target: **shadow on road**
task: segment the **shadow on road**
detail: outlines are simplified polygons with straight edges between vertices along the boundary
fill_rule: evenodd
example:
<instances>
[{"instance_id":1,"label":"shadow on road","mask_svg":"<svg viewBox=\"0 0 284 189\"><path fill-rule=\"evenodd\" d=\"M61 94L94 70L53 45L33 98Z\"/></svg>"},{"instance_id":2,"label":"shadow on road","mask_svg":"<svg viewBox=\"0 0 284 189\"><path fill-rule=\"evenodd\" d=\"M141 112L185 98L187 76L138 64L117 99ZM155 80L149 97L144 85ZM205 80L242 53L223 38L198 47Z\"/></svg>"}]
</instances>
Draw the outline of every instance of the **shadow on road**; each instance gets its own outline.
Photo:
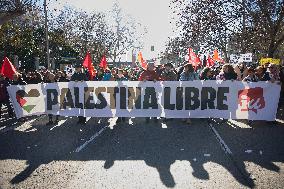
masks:
<instances>
[{"instance_id":1,"label":"shadow on road","mask_svg":"<svg viewBox=\"0 0 284 189\"><path fill-rule=\"evenodd\" d=\"M251 187L255 186L253 180L249 178L244 162L246 161L253 162L268 170L278 172L280 168L272 162L284 162L283 149L284 142L278 136L266 134L266 137L260 139L257 133L268 132L276 128L279 136L284 135L284 124L280 124L276 127L262 126L264 127L252 127L254 129L234 128L225 124L219 126L227 135L226 141L230 140L233 147L233 153L237 152L246 148L248 144L238 143L243 137L248 137L249 145L258 144L270 148L272 144L279 143L272 150L279 155L264 156L265 160L260 160L254 157L250 158L244 155L238 158L238 166L233 165L230 159L222 151L215 137L207 126L205 120L193 120L193 124L189 125L182 124L179 119L175 119L166 123L162 126L162 122L146 124L143 118L136 118L132 119L133 124L116 125L113 129L109 128L93 143L79 153L75 153L74 150L88 139L95 133L109 123L103 123L97 124L96 118L92 118L87 125L76 125L76 119L68 118L63 124L57 127L44 125L42 122L33 122L31 128L26 131L12 130L5 133L0 133L0 147L1 149L0 160L12 159L23 160L27 160L28 166L10 181L13 185L19 183L27 179L39 166L55 161L80 161L101 160L105 161L104 168L111 169L115 161L142 160L149 166L156 168L164 185L168 187L174 187L176 183L170 171L171 165L178 160L184 160L189 161L193 170L192 175L197 178L202 180L206 180L210 179L210 175L204 167L204 163L211 162L219 164L231 173L238 182L246 186ZM239 144L234 146L234 141ZM206 157L205 154L211 154Z\"/></svg>"}]
</instances>

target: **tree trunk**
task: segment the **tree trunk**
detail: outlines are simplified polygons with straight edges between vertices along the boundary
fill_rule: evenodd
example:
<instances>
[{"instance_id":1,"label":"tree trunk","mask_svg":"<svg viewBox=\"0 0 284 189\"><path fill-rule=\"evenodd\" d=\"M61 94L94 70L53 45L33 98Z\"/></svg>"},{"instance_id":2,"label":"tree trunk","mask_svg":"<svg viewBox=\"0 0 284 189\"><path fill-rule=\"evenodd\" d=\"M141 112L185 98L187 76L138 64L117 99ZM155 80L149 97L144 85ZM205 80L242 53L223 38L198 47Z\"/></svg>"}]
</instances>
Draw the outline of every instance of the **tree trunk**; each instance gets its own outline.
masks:
<instances>
[{"instance_id":1,"label":"tree trunk","mask_svg":"<svg viewBox=\"0 0 284 189\"><path fill-rule=\"evenodd\" d=\"M273 44L270 44L268 51L268 53L267 53L269 58L273 58L274 56L275 50L277 49L275 49Z\"/></svg>"}]
</instances>

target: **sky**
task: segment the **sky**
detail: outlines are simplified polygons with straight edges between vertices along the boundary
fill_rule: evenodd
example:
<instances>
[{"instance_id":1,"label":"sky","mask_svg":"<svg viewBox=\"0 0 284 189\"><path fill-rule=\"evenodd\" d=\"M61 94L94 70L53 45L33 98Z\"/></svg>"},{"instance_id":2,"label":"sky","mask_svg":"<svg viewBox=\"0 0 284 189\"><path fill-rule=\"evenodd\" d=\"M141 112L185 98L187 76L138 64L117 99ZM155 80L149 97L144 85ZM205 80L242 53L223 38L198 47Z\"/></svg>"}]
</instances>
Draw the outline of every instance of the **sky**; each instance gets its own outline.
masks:
<instances>
[{"instance_id":1,"label":"sky","mask_svg":"<svg viewBox=\"0 0 284 189\"><path fill-rule=\"evenodd\" d=\"M170 0L118 0L121 7L125 14L131 15L136 21L140 23L147 28L147 34L143 37L144 47L141 51L145 59L150 59L158 56L158 54L165 49L165 45L169 37L173 36L174 34L172 27L173 26L170 22L172 17L171 11L169 6L170 4ZM88 12L95 11L101 11L106 12L111 10L114 0L52 0L48 0L49 7L52 8L62 9L63 5L70 5ZM131 61L131 53L130 52L128 58L127 56L128 61ZM151 46L154 46L155 51L151 53Z\"/></svg>"}]
</instances>

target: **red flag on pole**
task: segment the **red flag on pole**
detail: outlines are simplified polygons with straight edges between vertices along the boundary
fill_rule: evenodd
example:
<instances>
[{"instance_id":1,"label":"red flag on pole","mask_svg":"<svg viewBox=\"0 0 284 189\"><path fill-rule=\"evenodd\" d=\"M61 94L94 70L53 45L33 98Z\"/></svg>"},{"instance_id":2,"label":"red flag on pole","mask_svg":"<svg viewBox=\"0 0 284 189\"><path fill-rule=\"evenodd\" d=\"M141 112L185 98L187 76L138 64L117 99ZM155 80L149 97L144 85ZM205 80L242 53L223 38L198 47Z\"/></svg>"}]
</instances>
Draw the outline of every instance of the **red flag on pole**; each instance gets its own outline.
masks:
<instances>
[{"instance_id":1,"label":"red flag on pole","mask_svg":"<svg viewBox=\"0 0 284 189\"><path fill-rule=\"evenodd\" d=\"M106 56L104 55L101 60L99 67L103 68L105 70L108 66L106 59Z\"/></svg>"},{"instance_id":2,"label":"red flag on pole","mask_svg":"<svg viewBox=\"0 0 284 189\"><path fill-rule=\"evenodd\" d=\"M18 72L16 70L15 68L8 58L6 56L3 61L2 68L1 66L1 71L0 73L4 76L10 79L11 80L13 80L13 75Z\"/></svg>"},{"instance_id":3,"label":"red flag on pole","mask_svg":"<svg viewBox=\"0 0 284 189\"><path fill-rule=\"evenodd\" d=\"M210 67L214 65L214 61L213 60L210 56L209 54L208 56L206 66L206 67Z\"/></svg>"},{"instance_id":4,"label":"red flag on pole","mask_svg":"<svg viewBox=\"0 0 284 189\"><path fill-rule=\"evenodd\" d=\"M201 65L201 61L199 57L194 53L192 48L189 48L188 52L189 51L188 57L189 55L189 61L188 59L189 63L190 64L191 64L195 67L197 67L200 63Z\"/></svg>"},{"instance_id":5,"label":"red flag on pole","mask_svg":"<svg viewBox=\"0 0 284 189\"><path fill-rule=\"evenodd\" d=\"M84 60L83 65L83 67L87 68L89 73L89 79L92 80L93 80L93 79L96 75L94 67L92 63L92 59L90 54L88 51L87 53Z\"/></svg>"}]
</instances>

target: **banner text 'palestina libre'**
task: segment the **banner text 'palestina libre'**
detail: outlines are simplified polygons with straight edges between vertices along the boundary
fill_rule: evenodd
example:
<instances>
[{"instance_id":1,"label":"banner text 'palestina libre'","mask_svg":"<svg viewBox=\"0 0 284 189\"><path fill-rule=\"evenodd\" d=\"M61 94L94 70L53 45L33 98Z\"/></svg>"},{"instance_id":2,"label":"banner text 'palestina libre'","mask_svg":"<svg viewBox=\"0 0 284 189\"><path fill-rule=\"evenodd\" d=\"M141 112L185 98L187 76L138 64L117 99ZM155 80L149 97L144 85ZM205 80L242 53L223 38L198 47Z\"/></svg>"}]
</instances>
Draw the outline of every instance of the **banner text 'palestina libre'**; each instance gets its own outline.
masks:
<instances>
[{"instance_id":1,"label":"banner text 'palestina libre'","mask_svg":"<svg viewBox=\"0 0 284 189\"><path fill-rule=\"evenodd\" d=\"M69 88L62 88L60 92L56 89L46 89L47 110L53 110L54 106L58 106L62 109L72 108L87 109L104 109L109 106L112 109L158 109L159 107L157 96L157 93L154 87L148 87L144 88L138 87L85 87L83 92L78 87L74 87L72 92ZM165 87L163 90L163 100L161 105L164 109L171 110L194 110L199 109L204 110L209 109L228 110L228 106L225 102L227 98L226 94L230 92L228 87L218 87L217 91L211 87L204 87L200 89L193 87L176 87L174 92L173 88ZM109 93L109 103L103 94L104 93ZM171 93L176 93L176 99L171 99ZM80 96L84 95L84 102L80 102ZM98 102L94 103L94 95L96 95ZM175 100L175 103L170 102ZM142 94L144 98L141 97Z\"/></svg>"}]
</instances>

